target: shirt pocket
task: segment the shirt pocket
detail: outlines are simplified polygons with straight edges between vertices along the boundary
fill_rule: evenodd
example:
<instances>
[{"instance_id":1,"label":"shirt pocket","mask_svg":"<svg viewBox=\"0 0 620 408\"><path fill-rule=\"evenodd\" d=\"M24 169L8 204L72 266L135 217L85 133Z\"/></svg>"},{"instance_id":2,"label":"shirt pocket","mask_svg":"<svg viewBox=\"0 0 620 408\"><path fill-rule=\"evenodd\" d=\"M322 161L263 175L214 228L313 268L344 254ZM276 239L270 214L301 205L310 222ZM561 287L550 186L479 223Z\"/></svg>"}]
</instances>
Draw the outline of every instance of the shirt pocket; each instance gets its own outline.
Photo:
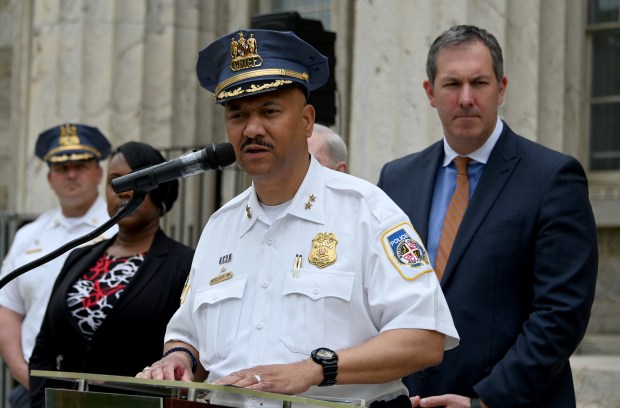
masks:
<instances>
[{"instance_id":1,"label":"shirt pocket","mask_svg":"<svg viewBox=\"0 0 620 408\"><path fill-rule=\"evenodd\" d=\"M281 332L281 340L290 351L296 353L308 354L313 349L322 346L339 349L349 346L351 326L351 300L355 279L355 273L349 272L332 270L328 271L321 271L306 269L300 269L298 277L294 277L291 273L287 274L283 290L284 303Z\"/></svg>"},{"instance_id":2,"label":"shirt pocket","mask_svg":"<svg viewBox=\"0 0 620 408\"><path fill-rule=\"evenodd\" d=\"M228 281L197 291L193 311L193 321L197 323L199 339L202 339L200 354L205 356L208 366L226 358L234 346L239 324L242 299L247 281L247 277L244 277Z\"/></svg>"}]
</instances>

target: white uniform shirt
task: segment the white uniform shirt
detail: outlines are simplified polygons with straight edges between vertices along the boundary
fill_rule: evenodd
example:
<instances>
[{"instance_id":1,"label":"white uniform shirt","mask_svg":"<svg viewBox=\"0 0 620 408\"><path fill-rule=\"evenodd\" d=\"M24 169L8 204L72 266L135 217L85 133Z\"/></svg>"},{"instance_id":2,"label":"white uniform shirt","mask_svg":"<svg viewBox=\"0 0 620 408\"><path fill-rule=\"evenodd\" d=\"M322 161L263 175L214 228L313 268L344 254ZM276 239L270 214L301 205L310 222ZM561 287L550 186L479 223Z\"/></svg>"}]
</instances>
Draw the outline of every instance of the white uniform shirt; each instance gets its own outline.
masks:
<instances>
[{"instance_id":1,"label":"white uniform shirt","mask_svg":"<svg viewBox=\"0 0 620 408\"><path fill-rule=\"evenodd\" d=\"M8 254L2 265L2 277L21 266L36 260L63 245L92 231L110 218L108 214L106 204L102 198L98 197L96 201L86 214L78 219L73 218L68 220L58 208L43 213L35 220L19 229L16 234ZM25 361L29 361L45 312L54 283L71 249L63 254L35 269L26 272L8 283L0 291L0 305L15 312L25 316L22 325L22 349ZM111 238L117 231L116 224L102 234L98 240Z\"/></svg>"},{"instance_id":2,"label":"white uniform shirt","mask_svg":"<svg viewBox=\"0 0 620 408\"><path fill-rule=\"evenodd\" d=\"M263 211L252 187L229 202L211 217L200 238L191 271L187 296L169 323L165 339L187 342L199 351L201 364L210 372L209 382L238 370L258 365L293 362L309 358L310 352L320 346L338 351L364 342L387 330L405 328L436 330L447 335L446 349L458 345L458 336L442 291L418 237L405 214L377 187L359 178L324 168L313 158L308 173L288 208L272 224ZM312 387L302 396L364 399L370 401L385 396L392 398L408 392L399 379L385 384L355 385L337 385L330 387ZM313 240L320 233L332 233L337 241L334 251L329 249L329 239L317 240L315 247L323 247L327 256L318 260L333 263L321 268L309 261L318 251L312 251ZM401 260L410 255L407 248L419 249L408 265L400 263L391 247L400 241L407 244L401 253ZM244 405L236 396L228 395L226 399L211 402L237 406ZM266 401L251 397L244 401L246 407L265 405ZM297 272L294 267L296 254L301 254L302 264Z\"/></svg>"}]
</instances>

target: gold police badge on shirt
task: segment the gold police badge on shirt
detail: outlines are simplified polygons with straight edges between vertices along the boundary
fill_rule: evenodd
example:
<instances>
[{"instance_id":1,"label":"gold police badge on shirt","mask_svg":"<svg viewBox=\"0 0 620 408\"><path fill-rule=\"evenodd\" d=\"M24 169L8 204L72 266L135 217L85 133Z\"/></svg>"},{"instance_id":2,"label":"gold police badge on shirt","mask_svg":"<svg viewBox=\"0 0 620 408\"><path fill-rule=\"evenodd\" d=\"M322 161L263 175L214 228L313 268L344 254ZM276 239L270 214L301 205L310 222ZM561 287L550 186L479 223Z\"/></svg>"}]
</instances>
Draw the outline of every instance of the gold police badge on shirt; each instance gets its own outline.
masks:
<instances>
[{"instance_id":1,"label":"gold police badge on shirt","mask_svg":"<svg viewBox=\"0 0 620 408\"><path fill-rule=\"evenodd\" d=\"M333 233L319 233L312 239L312 247L308 257L309 262L321 269L334 263L337 257L336 250L336 245L339 243Z\"/></svg>"},{"instance_id":2,"label":"gold police badge on shirt","mask_svg":"<svg viewBox=\"0 0 620 408\"><path fill-rule=\"evenodd\" d=\"M387 230L382 236L382 243L387 256L403 278L407 280L413 280L425 273L433 271L430 262L427 251L420 242L419 238L413 227L410 223L402 223Z\"/></svg>"}]
</instances>

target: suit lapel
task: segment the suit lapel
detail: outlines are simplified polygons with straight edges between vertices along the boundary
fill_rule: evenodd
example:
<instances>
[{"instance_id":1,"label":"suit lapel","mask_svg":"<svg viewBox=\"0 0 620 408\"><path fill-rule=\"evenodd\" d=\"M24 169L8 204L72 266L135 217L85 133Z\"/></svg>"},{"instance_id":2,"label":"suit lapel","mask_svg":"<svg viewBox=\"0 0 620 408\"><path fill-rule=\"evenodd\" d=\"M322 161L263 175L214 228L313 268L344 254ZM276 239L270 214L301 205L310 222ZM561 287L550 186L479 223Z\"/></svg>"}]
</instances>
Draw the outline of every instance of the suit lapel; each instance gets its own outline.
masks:
<instances>
[{"instance_id":1,"label":"suit lapel","mask_svg":"<svg viewBox=\"0 0 620 408\"><path fill-rule=\"evenodd\" d=\"M443 157L443 140L432 145L427 149L421 153L421 160L414 161L409 174L414 174L416 178L410 185L415 186L411 202L411 207L404 210L409 216L414 227L426 247L428 236L428 229L433 193L437 172L440 166L440 161Z\"/></svg>"},{"instance_id":2,"label":"suit lapel","mask_svg":"<svg viewBox=\"0 0 620 408\"><path fill-rule=\"evenodd\" d=\"M504 188L519 160L517 152L517 137L504 122L504 129L493 150L486 165L485 165L481 176L463 219L455 240L442 280L442 286L446 286L453 272L462 259L477 231Z\"/></svg>"},{"instance_id":3,"label":"suit lapel","mask_svg":"<svg viewBox=\"0 0 620 408\"><path fill-rule=\"evenodd\" d=\"M162 267L166 259L166 255L168 255L168 251L163 231L159 230L156 235L143 263L138 270L136 274L131 280L125 289L118 302L114 307L111 313L117 313L125 307L125 305L130 305L136 297L145 297L145 287L158 273L162 273Z\"/></svg>"},{"instance_id":4,"label":"suit lapel","mask_svg":"<svg viewBox=\"0 0 620 408\"><path fill-rule=\"evenodd\" d=\"M71 261L67 262L64 268L68 268L66 274L63 275L61 282L62 282L62 287L58 290L62 290L65 294L69 289L69 287L75 283L83 274L89 271L89 269L95 265L101 255L109 245L111 241L106 241L101 243L79 249L72 257Z\"/></svg>"}]
</instances>

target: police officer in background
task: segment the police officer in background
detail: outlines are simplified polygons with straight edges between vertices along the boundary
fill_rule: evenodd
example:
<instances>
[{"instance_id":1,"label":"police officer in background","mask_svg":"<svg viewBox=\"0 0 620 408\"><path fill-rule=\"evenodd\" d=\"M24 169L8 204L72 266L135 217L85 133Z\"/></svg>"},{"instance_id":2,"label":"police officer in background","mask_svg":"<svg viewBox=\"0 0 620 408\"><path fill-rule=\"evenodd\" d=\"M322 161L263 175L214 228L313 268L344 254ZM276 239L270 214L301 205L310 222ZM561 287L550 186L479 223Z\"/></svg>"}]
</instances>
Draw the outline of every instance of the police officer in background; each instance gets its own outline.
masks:
<instances>
[{"instance_id":1,"label":"police officer in background","mask_svg":"<svg viewBox=\"0 0 620 408\"><path fill-rule=\"evenodd\" d=\"M208 221L198 244L188 283L187 296L167 327L163 358L136 375L141 378L200 381L312 398L337 398L362 399L370 403L411 406L400 376L440 363L444 350L456 346L459 340L452 319L423 245L406 215L377 187L361 179L325 168L309 154L307 140L312 134L316 110L306 102L310 92L326 83L329 76L327 58L289 31L240 30L220 38L200 52L196 69L202 86L214 93L215 101L224 106L224 122L239 165L252 177L252 186L219 209ZM214 393L211 403L242 407L246 401L241 395ZM244 38L255 38L255 52L240 51ZM265 407L274 402L256 396L253 405Z\"/></svg>"},{"instance_id":2,"label":"police officer in background","mask_svg":"<svg viewBox=\"0 0 620 408\"><path fill-rule=\"evenodd\" d=\"M104 174L99 162L109 155L110 143L97 128L81 124L68 123L48 129L39 135L35 148L35 155L48 164L48 182L58 199L59 207L46 211L35 220L18 230L2 266L1 273L3 277L17 268L41 257L68 242L89 233L109 219L105 201L98 195L98 187ZM0 290L0 353L19 385L11 391L10 402L13 408L30 406L28 362L41 324L54 282L69 252L68 251L53 260L16 278ZM105 232L101 239L112 237L118 229L114 226Z\"/></svg>"}]
</instances>

